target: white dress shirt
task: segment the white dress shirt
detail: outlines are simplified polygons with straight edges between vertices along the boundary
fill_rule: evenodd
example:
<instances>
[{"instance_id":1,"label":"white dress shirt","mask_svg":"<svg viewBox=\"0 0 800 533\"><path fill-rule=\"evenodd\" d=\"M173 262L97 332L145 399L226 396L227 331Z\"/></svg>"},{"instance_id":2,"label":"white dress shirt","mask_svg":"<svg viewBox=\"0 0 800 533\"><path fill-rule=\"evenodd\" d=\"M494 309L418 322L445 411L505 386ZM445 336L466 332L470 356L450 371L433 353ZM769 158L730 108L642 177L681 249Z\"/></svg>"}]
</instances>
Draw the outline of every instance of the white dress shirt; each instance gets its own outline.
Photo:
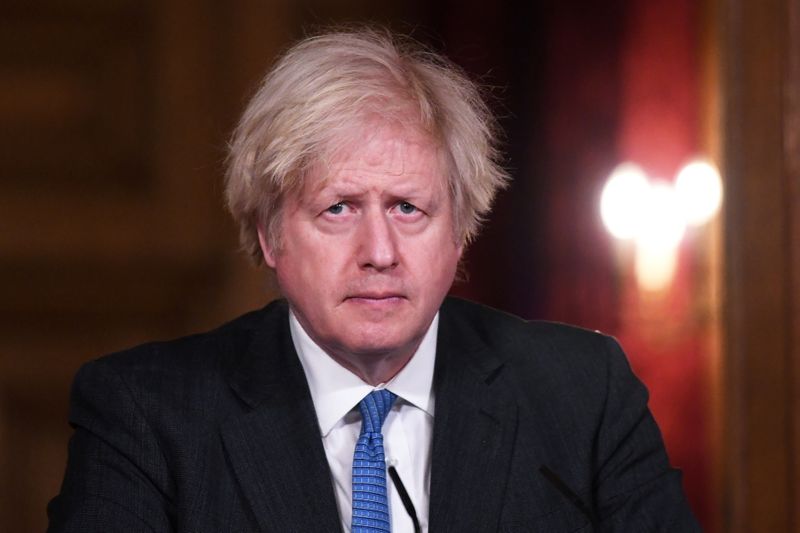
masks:
<instances>
[{"instance_id":1,"label":"white dress shirt","mask_svg":"<svg viewBox=\"0 0 800 533\"><path fill-rule=\"evenodd\" d=\"M388 464L395 467L413 503L423 532L427 533L430 485L431 448L434 408L434 395L432 386L438 324L438 312L433 320L416 353L401 371L387 383L374 387L366 383L326 354L306 333L292 312L290 312L290 326L292 339L305 373L316 412L324 448L332 474L335 494L344 531L350 531L352 514L352 465L354 449L361 429L361 417L357 406L360 401L373 390L385 387L398 396L383 425L385 455ZM393 482L387 472L387 485L393 533L413 533L413 524L402 503Z\"/></svg>"}]
</instances>

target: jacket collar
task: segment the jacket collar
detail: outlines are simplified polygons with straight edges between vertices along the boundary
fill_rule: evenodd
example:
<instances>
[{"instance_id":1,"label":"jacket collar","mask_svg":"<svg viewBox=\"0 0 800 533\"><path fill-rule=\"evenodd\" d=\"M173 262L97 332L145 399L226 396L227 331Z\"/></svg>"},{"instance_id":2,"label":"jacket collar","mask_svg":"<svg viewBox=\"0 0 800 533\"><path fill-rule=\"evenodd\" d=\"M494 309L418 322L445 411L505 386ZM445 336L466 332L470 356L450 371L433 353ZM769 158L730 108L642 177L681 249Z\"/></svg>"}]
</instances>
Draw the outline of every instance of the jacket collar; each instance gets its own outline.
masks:
<instances>
[{"instance_id":1,"label":"jacket collar","mask_svg":"<svg viewBox=\"0 0 800 533\"><path fill-rule=\"evenodd\" d=\"M434 385L436 397L436 414L434 422L429 523L431 531L491 531L496 529L502 506L511 459L517 421L517 406L502 378L504 363L497 350L480 334L485 324L470 321L458 308L469 304L448 298L442 307Z\"/></svg>"},{"instance_id":2,"label":"jacket collar","mask_svg":"<svg viewBox=\"0 0 800 533\"><path fill-rule=\"evenodd\" d=\"M329 532L340 530L340 524L330 472L322 444L315 412L304 374L291 341L288 318L288 304L280 299L261 311L260 320L254 321L249 334L251 341L234 366L229 378L230 386L246 406L242 411L225 422L221 429L223 443L240 486L262 530L275 531Z\"/></svg>"}]
</instances>

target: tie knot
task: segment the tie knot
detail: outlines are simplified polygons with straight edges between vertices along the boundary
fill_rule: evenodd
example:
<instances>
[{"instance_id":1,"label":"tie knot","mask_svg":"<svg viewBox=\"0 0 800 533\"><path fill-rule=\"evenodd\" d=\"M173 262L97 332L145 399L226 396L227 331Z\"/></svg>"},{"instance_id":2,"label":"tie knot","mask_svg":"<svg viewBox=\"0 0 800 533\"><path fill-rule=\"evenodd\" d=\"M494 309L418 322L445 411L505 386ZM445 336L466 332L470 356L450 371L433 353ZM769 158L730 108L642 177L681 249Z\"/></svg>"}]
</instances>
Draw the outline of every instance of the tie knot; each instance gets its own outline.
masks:
<instances>
[{"instance_id":1,"label":"tie knot","mask_svg":"<svg viewBox=\"0 0 800 533\"><path fill-rule=\"evenodd\" d=\"M386 389L381 389L373 391L361 400L359 407L362 417L362 426L361 433L380 433L382 426L389 411L393 403L397 396Z\"/></svg>"}]
</instances>

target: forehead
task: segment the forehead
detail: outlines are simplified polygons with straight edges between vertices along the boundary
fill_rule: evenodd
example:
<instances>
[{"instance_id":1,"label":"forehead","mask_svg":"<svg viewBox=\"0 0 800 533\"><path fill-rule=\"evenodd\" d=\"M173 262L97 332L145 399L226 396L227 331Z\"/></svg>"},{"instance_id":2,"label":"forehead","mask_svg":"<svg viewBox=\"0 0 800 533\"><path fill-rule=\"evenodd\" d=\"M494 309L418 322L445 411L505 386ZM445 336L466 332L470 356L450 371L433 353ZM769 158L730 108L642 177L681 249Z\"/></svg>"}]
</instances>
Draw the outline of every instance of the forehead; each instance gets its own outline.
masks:
<instances>
[{"instance_id":1,"label":"forehead","mask_svg":"<svg viewBox=\"0 0 800 533\"><path fill-rule=\"evenodd\" d=\"M415 127L393 121L370 120L358 125L348 127L328 145L306 176L305 190L323 188L329 181L345 178L352 180L374 176L406 178L424 177L443 185L445 168L442 149L439 142L430 135Z\"/></svg>"}]
</instances>

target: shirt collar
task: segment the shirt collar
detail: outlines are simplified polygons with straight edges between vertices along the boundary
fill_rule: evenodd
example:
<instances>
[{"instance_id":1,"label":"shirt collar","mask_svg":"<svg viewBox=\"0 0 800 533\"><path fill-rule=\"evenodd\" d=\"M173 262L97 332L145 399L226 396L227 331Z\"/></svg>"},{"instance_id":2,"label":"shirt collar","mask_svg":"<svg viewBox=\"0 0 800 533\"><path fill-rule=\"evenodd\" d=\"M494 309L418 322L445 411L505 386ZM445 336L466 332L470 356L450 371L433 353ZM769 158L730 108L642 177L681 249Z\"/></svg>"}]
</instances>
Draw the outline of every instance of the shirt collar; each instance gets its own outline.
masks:
<instances>
[{"instance_id":1,"label":"shirt collar","mask_svg":"<svg viewBox=\"0 0 800 533\"><path fill-rule=\"evenodd\" d=\"M330 357L322 348L313 341L290 309L290 330L294 346L304 370L323 437L327 435L335 425L367 395L374 389L385 387L406 402L424 411L432 418L434 408L432 383L436 349L439 314L437 312L417 350L405 367L387 383L374 387L364 381Z\"/></svg>"}]
</instances>

